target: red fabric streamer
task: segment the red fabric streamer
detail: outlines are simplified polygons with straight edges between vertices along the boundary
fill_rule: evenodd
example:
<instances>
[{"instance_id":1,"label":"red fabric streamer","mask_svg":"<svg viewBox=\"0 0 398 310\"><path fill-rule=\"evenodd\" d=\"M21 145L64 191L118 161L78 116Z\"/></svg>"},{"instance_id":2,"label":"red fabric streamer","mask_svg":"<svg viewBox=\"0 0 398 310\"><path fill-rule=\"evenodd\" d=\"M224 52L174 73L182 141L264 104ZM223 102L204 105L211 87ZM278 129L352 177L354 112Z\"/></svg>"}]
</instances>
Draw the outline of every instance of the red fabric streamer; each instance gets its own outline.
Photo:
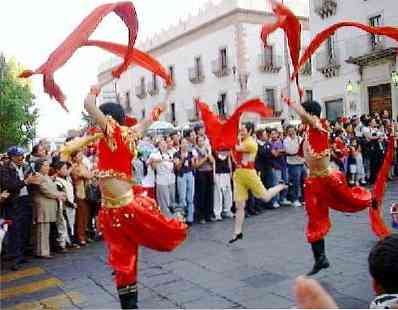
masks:
<instances>
[{"instance_id":1,"label":"red fabric streamer","mask_svg":"<svg viewBox=\"0 0 398 310\"><path fill-rule=\"evenodd\" d=\"M320 45L335 33L339 28L346 27L353 27L361 29L369 33L386 36L397 41L398 43L398 28L394 27L373 27L363 24L356 22L339 22L327 28L321 32L316 35L307 48L304 53L301 57L298 65L293 74L291 78L293 79L298 76L298 73L300 69L310 58L320 46Z\"/></svg>"},{"instance_id":2,"label":"red fabric streamer","mask_svg":"<svg viewBox=\"0 0 398 310\"><path fill-rule=\"evenodd\" d=\"M205 130L213 149L217 151L222 150L233 149L237 143L237 139L240 119L241 115L246 112L257 113L263 117L271 117L273 113L272 109L268 108L260 99L253 99L245 102L236 109L230 118L225 121L219 119L217 115L211 111L208 105L198 100L196 102L198 108L202 119L204 123Z\"/></svg>"},{"instance_id":3,"label":"red fabric streamer","mask_svg":"<svg viewBox=\"0 0 398 310\"><path fill-rule=\"evenodd\" d=\"M114 11L122 20L128 29L129 36L128 43L129 48L124 56L124 62L117 68L113 72L113 76L118 77L128 68L128 60L131 56L133 47L137 38L138 28L138 21L134 5L130 2L120 2L116 3L102 5L98 7L83 20L80 24L63 42L49 57L47 61L37 69L35 71L27 70L20 75L21 78L26 78L36 74L43 74L43 82L45 91L51 98L55 98L66 111L65 101L65 97L60 88L54 81L54 73L70 59L77 49L84 45L87 41L89 37L95 30L104 17Z\"/></svg>"},{"instance_id":4,"label":"red fabric streamer","mask_svg":"<svg viewBox=\"0 0 398 310\"><path fill-rule=\"evenodd\" d=\"M276 22L272 24L264 24L261 31L261 38L265 45L267 45L267 41L268 35L274 32L280 27L284 32L287 37L290 53L291 60L295 71L298 71L298 67L300 55L301 45L301 24L299 20L295 14L287 7L280 3L274 0L270 0L272 5L272 9L277 18ZM303 92L299 86L298 75L296 77L296 83L301 99L303 95Z\"/></svg>"},{"instance_id":5,"label":"red fabric streamer","mask_svg":"<svg viewBox=\"0 0 398 310\"><path fill-rule=\"evenodd\" d=\"M135 118L128 116L127 115L124 123L124 125L128 127L132 127L138 124L138 120Z\"/></svg>"},{"instance_id":6,"label":"red fabric streamer","mask_svg":"<svg viewBox=\"0 0 398 310\"><path fill-rule=\"evenodd\" d=\"M154 58L150 55L135 48L132 48L131 52L126 60L127 66L133 65L137 65L142 67L154 73L160 77L164 79L167 85L171 85L172 81L170 75L166 69ZM85 46L95 46L105 50L114 54L120 57L127 54L128 46L110 42L94 40L90 40L85 43Z\"/></svg>"},{"instance_id":7,"label":"red fabric streamer","mask_svg":"<svg viewBox=\"0 0 398 310\"><path fill-rule=\"evenodd\" d=\"M369 208L369 216L373 232L381 239L390 236L391 232L384 222L382 215L383 211L382 204L383 206L383 197L386 189L387 181L388 174L393 160L394 150L394 137L390 136L388 143L388 146L382 166L377 176L375 184L372 193L373 201L377 202L378 208Z\"/></svg>"}]
</instances>

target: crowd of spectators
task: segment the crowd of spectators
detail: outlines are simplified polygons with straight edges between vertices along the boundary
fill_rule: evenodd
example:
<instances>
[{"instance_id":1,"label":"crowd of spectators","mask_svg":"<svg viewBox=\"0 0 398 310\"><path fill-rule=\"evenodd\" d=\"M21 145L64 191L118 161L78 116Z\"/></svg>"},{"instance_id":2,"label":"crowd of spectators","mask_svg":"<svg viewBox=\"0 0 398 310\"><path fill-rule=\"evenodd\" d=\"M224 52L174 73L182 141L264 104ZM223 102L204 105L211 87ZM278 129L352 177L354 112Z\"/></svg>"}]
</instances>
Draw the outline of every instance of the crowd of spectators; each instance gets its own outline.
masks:
<instances>
[{"instance_id":1,"label":"crowd of spectators","mask_svg":"<svg viewBox=\"0 0 398 310\"><path fill-rule=\"evenodd\" d=\"M72 154L69 160L61 161L57 150L52 150L48 142L40 141L28 155L21 147L12 147L0 159L0 190L1 218L12 220L7 238L5 254L14 259L13 269L17 269L25 260L25 254L30 253L42 258L52 258L53 254L84 246L101 235L96 229L96 216L102 202L94 173L96 158L95 147L91 146ZM188 225L220 221L234 216L232 173L234 169L233 155L229 150L213 151L202 126L189 130L167 134L143 137L137 144L139 153L133 164L135 181L143 186L148 196L156 199L161 210L168 217L182 217ZM255 134L259 146L256 161L256 168L266 188L274 186L282 181L289 184L289 188L266 204L253 198L249 199L246 208L249 217L270 209L276 209L282 206L302 207L304 203L303 194L303 183L307 170L300 149L304 136L304 127L300 124L295 126L283 123L275 127L260 127ZM350 185L372 185L384 158L391 126L395 126L386 111L382 115L377 114L340 118L333 122L325 121L325 126L329 130L332 148L332 162L335 168L344 172ZM390 173L390 178L398 176L398 164L396 159Z\"/></svg>"}]
</instances>

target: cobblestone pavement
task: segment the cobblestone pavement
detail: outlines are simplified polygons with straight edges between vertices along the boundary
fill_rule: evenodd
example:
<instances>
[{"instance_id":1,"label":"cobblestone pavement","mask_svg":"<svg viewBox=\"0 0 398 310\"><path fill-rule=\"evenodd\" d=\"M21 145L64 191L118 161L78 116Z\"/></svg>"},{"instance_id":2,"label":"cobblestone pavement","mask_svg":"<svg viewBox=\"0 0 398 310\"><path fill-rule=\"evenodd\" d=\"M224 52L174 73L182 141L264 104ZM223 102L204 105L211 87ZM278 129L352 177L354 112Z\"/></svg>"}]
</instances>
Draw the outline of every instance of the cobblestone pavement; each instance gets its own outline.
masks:
<instances>
[{"instance_id":1,"label":"cobblestone pavement","mask_svg":"<svg viewBox=\"0 0 398 310\"><path fill-rule=\"evenodd\" d=\"M145 249L141 249L139 265L139 304L141 308L294 308L292 289L294 278L305 273L312 267L313 260L309 246L305 241L304 230L306 219L304 210L300 208L283 207L276 210L268 210L257 216L248 218L246 224L244 239L233 246L228 246L227 241L231 236L232 220L195 226L191 229L188 240L173 253L159 253ZM7 264L3 265L0 281L1 289L0 299L2 308L23 309L52 309L56 308L75 309L118 309L118 301L110 270L106 265L106 251L102 242L97 242L85 248L61 255L50 261L32 260L22 271L11 273L7 270ZM367 308L373 294L367 268L367 256L376 239L371 233L366 211L352 216L332 211L331 215L334 223L333 229L326 239L327 252L332 267L315 276L335 298L340 307L349 308ZM390 223L387 210L393 200L398 201L398 182L391 182L385 199L386 221Z\"/></svg>"}]
</instances>

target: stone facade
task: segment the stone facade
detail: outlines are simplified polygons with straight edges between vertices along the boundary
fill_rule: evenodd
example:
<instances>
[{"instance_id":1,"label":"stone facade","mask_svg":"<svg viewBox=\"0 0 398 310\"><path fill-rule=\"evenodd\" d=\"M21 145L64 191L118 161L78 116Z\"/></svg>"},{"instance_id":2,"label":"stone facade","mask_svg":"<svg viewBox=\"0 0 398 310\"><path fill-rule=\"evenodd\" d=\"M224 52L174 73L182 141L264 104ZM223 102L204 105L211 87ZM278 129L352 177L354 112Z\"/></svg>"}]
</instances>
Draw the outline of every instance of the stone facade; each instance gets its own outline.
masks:
<instances>
[{"instance_id":1,"label":"stone facade","mask_svg":"<svg viewBox=\"0 0 398 310\"><path fill-rule=\"evenodd\" d=\"M342 115L349 116L355 114L360 114L387 109L396 117L398 113L397 88L392 83L392 72L397 70L395 47L397 47L396 42L380 37L373 37L362 31L351 28L344 28L336 32L332 41L326 43L314 58L314 64L312 79L314 98L322 104L326 115L330 120ZM395 2L387 0L372 1L354 0L310 0L310 28L313 35L339 21L354 20L366 24L377 26L390 25L398 25L398 15Z\"/></svg>"},{"instance_id":2,"label":"stone facade","mask_svg":"<svg viewBox=\"0 0 398 310\"><path fill-rule=\"evenodd\" d=\"M284 57L283 32L279 30L270 36L269 42L274 47L266 52L260 38L261 25L265 22L275 20L262 1L260 6L258 1L224 0L216 4L210 2L195 16L191 16L168 29L141 43L138 47L154 56L167 68L172 67L175 84L170 97L170 107L165 119L181 126L198 118L192 99L198 97L211 105L214 111L227 116L242 101L249 98L260 97L272 104L277 114L288 117L288 113L283 113L283 106L280 102L281 92L286 92L286 75ZM140 68L132 67L117 81L116 90L118 98L132 116L141 118L147 114L155 104L159 103L164 97L165 91L163 82L158 78L154 81L152 74ZM111 60L99 68L99 81L116 62ZM311 76L304 73L301 77L302 84L306 90L311 90ZM308 19L301 16L304 32L304 44L309 40ZM297 91L292 87L294 99L298 99ZM111 85L106 88L108 92L116 88Z\"/></svg>"}]
</instances>

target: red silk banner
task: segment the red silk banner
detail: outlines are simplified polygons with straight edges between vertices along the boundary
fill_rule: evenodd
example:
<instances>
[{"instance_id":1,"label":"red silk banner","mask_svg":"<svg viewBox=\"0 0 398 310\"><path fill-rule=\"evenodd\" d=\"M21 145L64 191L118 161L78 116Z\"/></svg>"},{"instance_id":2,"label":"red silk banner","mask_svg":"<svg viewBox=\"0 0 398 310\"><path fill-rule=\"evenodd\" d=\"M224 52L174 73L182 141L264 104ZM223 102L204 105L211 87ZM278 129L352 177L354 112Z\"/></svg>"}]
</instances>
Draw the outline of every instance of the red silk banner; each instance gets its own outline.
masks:
<instances>
[{"instance_id":1,"label":"red silk banner","mask_svg":"<svg viewBox=\"0 0 398 310\"><path fill-rule=\"evenodd\" d=\"M129 54L128 58L125 59L127 66L133 65L137 65L142 67L154 73L160 77L164 79L167 85L171 85L172 81L170 76L168 72L155 58L150 55L135 48L133 48ZM85 43L85 46L93 46L98 47L116 55L122 57L127 54L128 46L110 42L93 40L90 40Z\"/></svg>"},{"instance_id":2,"label":"red silk banner","mask_svg":"<svg viewBox=\"0 0 398 310\"><path fill-rule=\"evenodd\" d=\"M290 52L290 55L294 70L298 72L298 67L300 55L301 47L301 24L299 20L295 14L287 7L280 3L274 0L270 0L271 6L272 4L272 9L277 18L276 22L272 24L264 24L261 31L261 38L265 45L267 45L267 41L269 34L274 33L279 27L283 30L287 38ZM299 86L298 75L296 77L296 84L301 98L303 93Z\"/></svg>"},{"instance_id":3,"label":"red silk banner","mask_svg":"<svg viewBox=\"0 0 398 310\"><path fill-rule=\"evenodd\" d=\"M379 171L376 180L372 193L373 198L377 203L378 207L377 209L371 208L369 210L369 216L372 228L375 234L380 238L384 238L390 235L391 233L390 229L385 225L383 218L383 197L386 189L387 183L387 179L393 159L394 153L394 137L390 135L388 142L388 146L382 166Z\"/></svg>"},{"instance_id":4,"label":"red silk banner","mask_svg":"<svg viewBox=\"0 0 398 310\"><path fill-rule=\"evenodd\" d=\"M356 22L339 22L327 28L315 36L301 57L298 65L291 77L293 79L298 76L298 73L300 69L310 58L320 46L324 42L336 32L339 28L348 27L354 27L376 35L381 35L386 36L398 42L398 28L394 27L373 27Z\"/></svg>"},{"instance_id":5,"label":"red silk banner","mask_svg":"<svg viewBox=\"0 0 398 310\"><path fill-rule=\"evenodd\" d=\"M264 102L259 99L252 99L241 104L227 120L220 120L217 114L212 111L206 103L196 100L197 106L200 112L201 117L204 123L205 130L213 149L217 151L222 150L231 150L236 146L240 119L241 115L246 112L257 113L263 117L271 117L273 114L273 110L266 106Z\"/></svg>"},{"instance_id":6,"label":"red silk banner","mask_svg":"<svg viewBox=\"0 0 398 310\"><path fill-rule=\"evenodd\" d=\"M137 37L138 29L138 21L134 5L130 2L119 2L117 3L107 4L99 6L86 17L78 26L49 57L47 61L37 69L35 71L27 70L20 75L21 78L26 78L36 74L43 74L43 82L45 91L51 98L55 98L66 111L65 101L65 97L60 88L54 81L54 73L70 59L77 49L83 46L105 16L112 12L116 13L122 20L128 29L128 46L129 48L124 56L124 61L119 67L114 70L113 75L118 78L128 67L128 60L131 56L134 45Z\"/></svg>"}]
</instances>

